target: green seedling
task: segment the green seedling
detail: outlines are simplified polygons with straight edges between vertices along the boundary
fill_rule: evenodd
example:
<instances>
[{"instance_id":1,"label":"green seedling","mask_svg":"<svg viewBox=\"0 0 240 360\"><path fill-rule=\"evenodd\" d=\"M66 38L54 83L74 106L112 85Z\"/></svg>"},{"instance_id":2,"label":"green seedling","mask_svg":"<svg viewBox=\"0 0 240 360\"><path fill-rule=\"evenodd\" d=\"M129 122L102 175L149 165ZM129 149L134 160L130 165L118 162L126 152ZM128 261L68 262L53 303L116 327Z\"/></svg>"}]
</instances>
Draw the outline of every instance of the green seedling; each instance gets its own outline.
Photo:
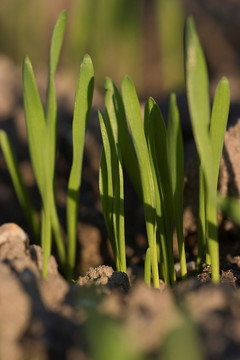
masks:
<instances>
[{"instance_id":1,"label":"green seedling","mask_svg":"<svg viewBox=\"0 0 240 360\"><path fill-rule=\"evenodd\" d=\"M42 218L41 241L43 249L43 276L46 277L47 273L48 260L51 252L52 240L52 226L53 220L56 225L56 229L60 229L56 213L56 208L54 198L54 172L56 145L56 131L57 109L56 96L54 82L54 77L60 53L66 21L66 13L62 12L59 16L53 31L50 49L50 53L46 110L45 114L44 112L35 81L32 67L29 57L24 58L23 71L23 94L26 125L32 164L38 186L42 199ZM61 261L65 263L65 249L61 234L59 239L59 232L56 237L56 243Z\"/></svg>"},{"instance_id":2,"label":"green seedling","mask_svg":"<svg viewBox=\"0 0 240 360\"><path fill-rule=\"evenodd\" d=\"M199 206L199 245L198 268L203 259L203 250L205 247L212 267L212 279L215 283L219 281L219 254L217 232L217 206L216 197L218 176L220 159L222 151L223 141L228 116L230 99L228 82L225 77L221 80L216 91L212 112L210 112L209 83L205 58L198 37L193 20L190 16L187 21L186 28L186 51L185 55L186 77L186 83L188 102L193 131L199 157L200 165L199 175L200 179Z\"/></svg>"},{"instance_id":3,"label":"green seedling","mask_svg":"<svg viewBox=\"0 0 240 360\"><path fill-rule=\"evenodd\" d=\"M182 276L186 279L186 262L183 242L182 227L180 220L182 215L183 169L183 153L180 128L179 127L179 115L174 94L171 96L169 110L169 130L174 133L169 136L160 110L153 99L149 98L145 105L144 124L142 120L139 103L133 83L129 78L124 78L122 86L123 100L115 85L107 78L105 84L106 94L105 98L106 118L99 114L103 140L103 151L100 175L100 189L107 226L114 253L115 255L118 241L114 236L112 220L114 213L108 210L113 208L112 202L114 178L117 173L116 145L114 143L119 145L125 167L143 204L145 212L146 224L149 246L146 254L145 273L145 278L148 285L154 270L153 281L155 287L159 287L159 266L166 284L174 283L175 279L173 256L173 222L178 223L178 232L179 246L181 253ZM173 171L171 172L169 159L171 152L175 152L171 164ZM181 179L177 178L176 173L179 168ZM120 260L116 259L117 265ZM104 193L109 195L104 197Z\"/></svg>"},{"instance_id":4,"label":"green seedling","mask_svg":"<svg viewBox=\"0 0 240 360\"><path fill-rule=\"evenodd\" d=\"M186 280L187 272L183 233L183 147L180 123L180 118L175 95L170 95L167 129L159 107L151 97L146 101L143 124L138 98L133 83L129 78L125 77L122 83L122 99L116 87L110 79L106 79L106 109L108 120L116 141L119 145L125 167L143 204L145 215L149 247L146 254L145 275L146 281L149 285L149 272L152 273L154 286L158 288L159 270L167 284L175 282L175 274L173 264L173 227L176 226L182 278ZM208 78L205 59L192 18L188 18L186 29L186 52L185 56L187 92L193 131L200 159L199 214L199 240L198 267L203 261L203 255L206 251L206 257L212 266L212 278L214 282L218 282L219 276L219 260L217 234L217 207L216 196L219 166L229 109L229 86L225 77L220 81L215 94L212 110L210 112L210 106Z\"/></svg>"},{"instance_id":5,"label":"green seedling","mask_svg":"<svg viewBox=\"0 0 240 360\"><path fill-rule=\"evenodd\" d=\"M81 184L82 162L83 157L85 133L91 107L94 85L94 71L92 62L89 55L85 55L79 70L79 75L75 98L72 132L73 148L73 157L71 170L68 187L67 206L67 218L68 240L67 273L70 280L71 279L76 259L76 244L77 222L79 192Z\"/></svg>"},{"instance_id":6,"label":"green seedling","mask_svg":"<svg viewBox=\"0 0 240 360\"><path fill-rule=\"evenodd\" d=\"M160 238L160 256L162 256L161 261L164 264L163 271L164 278L167 284L175 282L175 276L173 258L173 200L168 159L167 150L167 134L165 124L160 110L156 103L154 103L149 116L148 137L148 144L151 161L152 172L154 179L154 185L156 201L157 225L157 233ZM145 121L147 120L145 116Z\"/></svg>"},{"instance_id":7,"label":"green seedling","mask_svg":"<svg viewBox=\"0 0 240 360\"><path fill-rule=\"evenodd\" d=\"M105 117L99 111L99 117L103 142L103 148L100 167L99 181L99 185L102 204L105 220L109 235L116 263L116 267L120 271L126 272L125 238L124 217L124 201L123 178L122 165L120 149L115 137L107 113Z\"/></svg>"},{"instance_id":8,"label":"green seedling","mask_svg":"<svg viewBox=\"0 0 240 360\"><path fill-rule=\"evenodd\" d=\"M122 84L122 96L126 115L130 128L134 146L138 161L142 188L144 212L145 212L146 227L150 251L151 258L152 274L154 287L159 288L159 275L156 240L156 218L155 201L154 182L152 174L150 161L147 144L145 136L139 101L136 92L133 82L128 77L124 77Z\"/></svg>"},{"instance_id":9,"label":"green seedling","mask_svg":"<svg viewBox=\"0 0 240 360\"><path fill-rule=\"evenodd\" d=\"M173 198L173 205L174 219L175 223L178 242L180 264L181 266L181 271L182 279L186 279L187 275L186 257L184 244L183 229L183 198L184 176L184 167L183 144L179 111L178 110L175 94L171 94L169 102L169 106L167 128L168 160L169 164Z\"/></svg>"},{"instance_id":10,"label":"green seedling","mask_svg":"<svg viewBox=\"0 0 240 360\"><path fill-rule=\"evenodd\" d=\"M42 200L41 235L41 243L43 250L43 276L47 277L47 267L52 245L52 233L54 237L60 261L65 268L67 277L71 279L75 263L76 251L77 211L81 178L83 151L86 128L92 101L94 84L94 74L92 62L89 55L85 55L80 67L75 99L73 122L73 158L68 187L67 204L67 217L68 245L66 250L58 217L55 200L54 187L56 146L57 106L54 78L60 54L66 23L66 14L64 10L59 16L56 22L51 39L46 108L44 112L36 84L30 59L26 57L23 64L23 95L26 124L31 160L36 180ZM14 185L19 200L33 229L38 232L34 211L29 199L26 189L20 175L16 160L5 132L1 131L0 136L1 145Z\"/></svg>"}]
</instances>

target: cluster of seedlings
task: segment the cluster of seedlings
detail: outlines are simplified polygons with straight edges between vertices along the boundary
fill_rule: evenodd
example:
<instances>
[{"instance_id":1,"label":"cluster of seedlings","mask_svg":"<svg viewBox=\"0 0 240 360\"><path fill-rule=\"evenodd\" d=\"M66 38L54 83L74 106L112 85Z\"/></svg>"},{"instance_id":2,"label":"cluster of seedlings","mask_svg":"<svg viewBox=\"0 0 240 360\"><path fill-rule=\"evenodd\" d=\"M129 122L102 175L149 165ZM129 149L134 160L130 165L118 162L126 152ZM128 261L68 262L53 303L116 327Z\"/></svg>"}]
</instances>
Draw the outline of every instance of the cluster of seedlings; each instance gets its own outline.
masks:
<instances>
[{"instance_id":1,"label":"cluster of seedlings","mask_svg":"<svg viewBox=\"0 0 240 360\"><path fill-rule=\"evenodd\" d=\"M169 285L176 281L173 254L173 230L176 226L182 279L186 279L187 271L183 232L183 146L180 117L175 94L170 95L167 121L164 120L159 107L152 97L146 101L143 120L139 100L132 80L125 76L122 82L121 93L110 78L105 79L105 113L99 112L99 117L103 146L99 175L99 186L104 216L115 259L117 270L126 272L124 209L124 188L123 165L126 170L142 203L144 210L148 243L145 264L145 282L158 288L160 276ZM0 130L0 144L19 200L36 235L40 236L44 259L43 264L43 276L47 277L47 267L52 245L52 238L55 242L59 259L64 266L66 277L72 280L76 256L77 218L85 133L92 102L94 86L94 71L90 55L85 55L80 66L75 99L72 128L73 157L68 186L66 211L67 231L67 245L64 241L56 207L54 188L56 144L57 106L54 78L60 54L66 22L66 14L64 10L59 16L54 28L51 41L46 106L44 110L38 92L30 59L26 57L23 63L23 92L25 115L31 161L42 201L41 222L37 221L36 214L20 175L17 162L5 131ZM199 158L199 203L197 268L200 273L203 261L211 265L213 282L219 282L219 255L217 229L217 210L219 205L238 221L239 207L237 200L220 198L217 193L217 187L219 167L228 116L230 100L229 85L226 78L221 79L215 93L212 110L210 106L208 73L205 59L192 17L186 20L185 37L185 81L191 122Z\"/></svg>"}]
</instances>

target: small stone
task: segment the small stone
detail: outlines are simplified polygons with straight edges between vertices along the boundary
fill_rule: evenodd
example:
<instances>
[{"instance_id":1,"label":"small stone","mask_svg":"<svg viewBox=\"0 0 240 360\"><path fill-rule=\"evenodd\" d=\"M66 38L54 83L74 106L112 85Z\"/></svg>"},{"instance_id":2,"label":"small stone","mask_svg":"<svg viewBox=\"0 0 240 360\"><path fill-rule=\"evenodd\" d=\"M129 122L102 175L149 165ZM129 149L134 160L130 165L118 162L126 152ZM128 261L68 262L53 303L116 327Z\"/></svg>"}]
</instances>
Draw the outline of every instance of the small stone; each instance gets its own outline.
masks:
<instances>
[{"instance_id":1,"label":"small stone","mask_svg":"<svg viewBox=\"0 0 240 360\"><path fill-rule=\"evenodd\" d=\"M24 243L28 248L29 244L29 239L27 235L24 231L22 231L24 230L14 223L6 223L1 226L0 227L0 246L10 241L18 241Z\"/></svg>"},{"instance_id":2,"label":"small stone","mask_svg":"<svg viewBox=\"0 0 240 360\"><path fill-rule=\"evenodd\" d=\"M101 265L101 266L94 268L90 268L89 270L84 277L79 277L77 283L78 285L83 286L89 286L93 285L100 286L106 286L111 290L116 289L120 289L124 292L128 292L130 286L128 277L126 273L117 271L114 271L112 267Z\"/></svg>"}]
</instances>

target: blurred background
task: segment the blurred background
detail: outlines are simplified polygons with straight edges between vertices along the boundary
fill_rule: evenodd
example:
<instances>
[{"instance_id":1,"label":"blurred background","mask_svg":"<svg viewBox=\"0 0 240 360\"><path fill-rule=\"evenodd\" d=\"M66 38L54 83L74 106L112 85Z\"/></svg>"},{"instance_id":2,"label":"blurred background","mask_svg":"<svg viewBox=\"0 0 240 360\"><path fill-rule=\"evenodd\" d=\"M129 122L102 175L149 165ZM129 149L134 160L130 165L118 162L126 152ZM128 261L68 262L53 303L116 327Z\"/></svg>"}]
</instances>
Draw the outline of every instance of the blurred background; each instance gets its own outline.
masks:
<instances>
[{"instance_id":1,"label":"blurred background","mask_svg":"<svg viewBox=\"0 0 240 360\"><path fill-rule=\"evenodd\" d=\"M221 74L230 75L239 73L239 57L240 43L239 39L240 21L240 2L236 0L221 1L213 0L77 0L0 0L0 55L6 55L20 66L26 53L32 61L35 71L47 66L49 43L52 29L58 14L61 10L66 9L68 13L68 18L63 50L59 69L77 74L80 61L82 57L86 52L90 54L93 60L96 77L96 84L99 89L103 90L105 76L110 76L119 86L123 75L128 74L133 80L141 97L152 96L159 96L172 90L180 92L184 89L183 44L183 32L185 19L190 13L194 16L202 43L208 59L210 73L213 78L217 78Z\"/></svg>"}]
</instances>

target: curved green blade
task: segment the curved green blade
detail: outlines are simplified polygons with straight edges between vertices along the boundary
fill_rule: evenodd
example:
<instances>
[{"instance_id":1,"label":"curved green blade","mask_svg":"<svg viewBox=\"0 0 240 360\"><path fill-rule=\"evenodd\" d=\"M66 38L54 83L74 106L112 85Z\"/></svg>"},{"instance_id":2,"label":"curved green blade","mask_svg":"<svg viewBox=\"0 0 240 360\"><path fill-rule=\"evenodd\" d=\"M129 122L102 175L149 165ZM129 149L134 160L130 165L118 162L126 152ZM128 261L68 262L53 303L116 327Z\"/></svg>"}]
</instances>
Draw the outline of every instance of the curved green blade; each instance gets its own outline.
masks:
<instances>
[{"instance_id":1,"label":"curved green blade","mask_svg":"<svg viewBox=\"0 0 240 360\"><path fill-rule=\"evenodd\" d=\"M67 202L67 220L68 242L68 276L71 277L73 268L75 263L76 253L77 214L78 204L82 172L82 164L84 148L84 142L87 124L91 108L94 85L94 71L92 61L89 55L85 55L80 66L79 74L75 98L73 121L72 128L73 152L73 157L71 170L69 178Z\"/></svg>"},{"instance_id":2,"label":"curved green blade","mask_svg":"<svg viewBox=\"0 0 240 360\"><path fill-rule=\"evenodd\" d=\"M59 58L60 53L62 46L63 38L65 30L67 17L67 13L64 9L59 15L55 24L52 35L50 49L50 55L49 68L51 77L54 77L56 70Z\"/></svg>"},{"instance_id":3,"label":"curved green blade","mask_svg":"<svg viewBox=\"0 0 240 360\"><path fill-rule=\"evenodd\" d=\"M186 86L188 101L193 133L201 163L207 180L207 187L212 187L213 181L213 166L212 151L209 132L210 118L209 82L206 61L196 30L194 22L192 17L188 17L186 25L185 39L186 43L185 55L186 79Z\"/></svg>"},{"instance_id":4,"label":"curved green blade","mask_svg":"<svg viewBox=\"0 0 240 360\"><path fill-rule=\"evenodd\" d=\"M25 57L23 65L23 96L25 115L26 125L29 144L30 152L31 159L37 183L42 196L43 198L45 189L44 174L45 174L44 167L44 153L43 149L45 141L45 135L46 127L43 109L39 94L37 88L30 59L27 57Z\"/></svg>"},{"instance_id":5,"label":"curved green blade","mask_svg":"<svg viewBox=\"0 0 240 360\"><path fill-rule=\"evenodd\" d=\"M134 85L131 79L125 76L122 83L122 93L123 101L127 118L131 131L134 146L136 153L139 166L143 197L147 232L150 250L151 250L151 256L153 280L154 286L158 288L159 286L159 279L157 255L156 244L155 222L156 220L155 203L154 184L151 169L150 162L146 140L144 132L143 124L139 102Z\"/></svg>"},{"instance_id":6,"label":"curved green blade","mask_svg":"<svg viewBox=\"0 0 240 360\"><path fill-rule=\"evenodd\" d=\"M136 153L134 148L133 143L128 127L124 107L121 96L117 88L110 78L106 78L105 83L105 104L106 110L111 121L111 125L113 130L115 141L119 143L122 157L125 167L135 189L140 199L142 200L142 194L139 169L137 160L136 159Z\"/></svg>"},{"instance_id":7,"label":"curved green blade","mask_svg":"<svg viewBox=\"0 0 240 360\"><path fill-rule=\"evenodd\" d=\"M172 93L170 96L169 103L168 117L167 130L168 160L170 168L170 174L172 187L174 215L177 235L182 278L185 279L187 275L186 257L185 252L183 232L183 198L184 176L184 168L183 145L180 118L176 99L176 95Z\"/></svg>"},{"instance_id":8,"label":"curved green blade","mask_svg":"<svg viewBox=\"0 0 240 360\"><path fill-rule=\"evenodd\" d=\"M148 132L149 142L149 146L152 162L154 168L153 170L156 175L157 189L155 187L155 194L157 190L160 194L155 197L160 198L160 204L156 204L156 207L161 206L161 209L158 210L159 216L158 220L159 230L158 228L159 233L163 238L161 242L162 254L165 265L165 273L167 277L167 281L173 283L175 280L175 276L173 258L173 200L170 175L167 151L167 134L165 124L160 110L157 104L155 103L152 108L149 119L149 127Z\"/></svg>"},{"instance_id":9,"label":"curved green blade","mask_svg":"<svg viewBox=\"0 0 240 360\"><path fill-rule=\"evenodd\" d=\"M213 106L212 110L210 128L210 135L212 147L213 157L213 166L214 180L215 184L213 185L217 188L218 175L224 140L224 137L226 129L228 118L230 102L230 92L228 80L224 76L219 83L216 90L214 98Z\"/></svg>"},{"instance_id":10,"label":"curved green blade","mask_svg":"<svg viewBox=\"0 0 240 360\"><path fill-rule=\"evenodd\" d=\"M19 202L22 207L24 211L28 221L37 239L39 238L40 230L35 211L28 194L27 189L23 181L16 158L7 134L4 130L0 130L0 145L12 180Z\"/></svg>"}]
</instances>

